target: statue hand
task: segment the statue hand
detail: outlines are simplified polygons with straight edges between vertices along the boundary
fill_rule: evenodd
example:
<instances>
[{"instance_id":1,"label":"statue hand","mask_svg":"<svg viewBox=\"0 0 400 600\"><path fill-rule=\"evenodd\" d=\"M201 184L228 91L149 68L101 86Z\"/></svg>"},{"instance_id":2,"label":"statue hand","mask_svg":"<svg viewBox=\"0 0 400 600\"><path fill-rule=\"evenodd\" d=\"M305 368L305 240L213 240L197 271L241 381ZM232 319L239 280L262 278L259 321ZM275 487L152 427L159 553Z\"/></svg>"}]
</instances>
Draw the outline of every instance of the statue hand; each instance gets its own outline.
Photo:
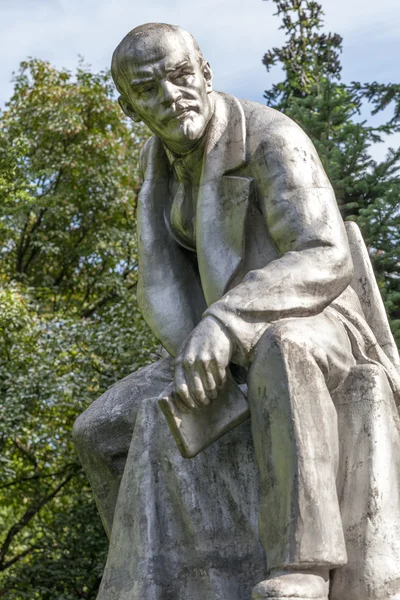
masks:
<instances>
[{"instance_id":1,"label":"statue hand","mask_svg":"<svg viewBox=\"0 0 400 600\"><path fill-rule=\"evenodd\" d=\"M224 384L226 380L226 371L232 355L233 343L225 328L211 316L206 316L197 326L187 338L175 360L175 384L176 392L186 407L193 408L207 405L217 397L218 391Z\"/></svg>"}]
</instances>

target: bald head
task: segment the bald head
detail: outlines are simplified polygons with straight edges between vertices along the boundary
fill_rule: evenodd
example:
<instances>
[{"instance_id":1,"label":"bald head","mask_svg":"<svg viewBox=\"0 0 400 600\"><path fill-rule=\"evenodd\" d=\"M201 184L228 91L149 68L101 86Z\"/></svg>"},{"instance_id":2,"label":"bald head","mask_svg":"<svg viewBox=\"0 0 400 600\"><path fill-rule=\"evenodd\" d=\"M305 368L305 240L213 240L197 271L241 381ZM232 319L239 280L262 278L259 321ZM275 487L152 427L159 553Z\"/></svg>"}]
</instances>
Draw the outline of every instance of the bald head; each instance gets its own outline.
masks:
<instances>
[{"instance_id":1,"label":"bald head","mask_svg":"<svg viewBox=\"0 0 400 600\"><path fill-rule=\"evenodd\" d=\"M189 33L179 27L162 23L149 23L135 28L123 39L114 52L112 60L112 74L116 87L120 93L119 102L125 114L134 120L143 122L175 152L181 154L190 151L204 134L213 113L214 103L212 92L212 72L209 64L205 61L195 40Z\"/></svg>"},{"instance_id":2,"label":"bald head","mask_svg":"<svg viewBox=\"0 0 400 600\"><path fill-rule=\"evenodd\" d=\"M200 64L204 61L201 51L194 37L188 32L178 26L164 23L148 23L139 26L130 31L122 40L113 53L111 68L111 73L115 84L119 92L123 94L127 84L129 85L128 79L130 75L132 62L139 65L143 64L149 61L159 60L164 57L170 48L174 46L179 47L197 58Z\"/></svg>"}]
</instances>

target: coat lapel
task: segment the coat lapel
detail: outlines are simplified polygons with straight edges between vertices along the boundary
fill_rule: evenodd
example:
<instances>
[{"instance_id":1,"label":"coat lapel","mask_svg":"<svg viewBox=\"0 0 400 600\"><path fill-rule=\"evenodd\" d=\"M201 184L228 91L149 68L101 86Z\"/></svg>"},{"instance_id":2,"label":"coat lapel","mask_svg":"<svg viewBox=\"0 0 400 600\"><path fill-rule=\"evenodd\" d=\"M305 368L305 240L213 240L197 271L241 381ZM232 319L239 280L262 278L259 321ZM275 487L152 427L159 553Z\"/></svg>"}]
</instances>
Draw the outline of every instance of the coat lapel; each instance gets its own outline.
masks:
<instances>
[{"instance_id":1,"label":"coat lapel","mask_svg":"<svg viewBox=\"0 0 400 600\"><path fill-rule=\"evenodd\" d=\"M223 94L215 94L216 106L207 141L201 181L197 204L196 223L196 242L199 268L203 291L208 305L220 298L226 290L242 262L244 249L245 223L252 180L248 178L235 176L230 174L245 164L246 156L246 136L244 112L238 100Z\"/></svg>"}]
</instances>

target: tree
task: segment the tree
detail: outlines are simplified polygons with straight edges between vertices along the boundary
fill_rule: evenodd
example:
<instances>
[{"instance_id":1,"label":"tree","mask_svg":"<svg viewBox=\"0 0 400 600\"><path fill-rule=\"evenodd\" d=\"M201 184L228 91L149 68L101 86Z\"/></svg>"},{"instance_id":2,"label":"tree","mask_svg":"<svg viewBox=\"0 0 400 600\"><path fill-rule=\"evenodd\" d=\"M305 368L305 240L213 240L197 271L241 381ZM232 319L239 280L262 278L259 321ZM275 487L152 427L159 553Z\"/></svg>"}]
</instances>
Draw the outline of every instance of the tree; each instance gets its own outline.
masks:
<instances>
[{"instance_id":1,"label":"tree","mask_svg":"<svg viewBox=\"0 0 400 600\"><path fill-rule=\"evenodd\" d=\"M321 5L312 0L272 0L275 4L286 35L286 43L280 48L273 48L264 55L263 62L268 71L278 63L283 69L284 79L265 92L265 98L270 106L286 113L302 127L313 140L333 186L344 218L358 221L369 249L378 281L388 312L396 339L400 343L400 149L389 149L384 161L378 162L371 157L371 145L384 141L384 137L400 130L400 84L358 83L341 83L341 65L342 39L338 34L322 33L324 14ZM382 125L373 127L360 117L363 108L371 107L373 114L378 114L390 105L394 107L393 116Z\"/></svg>"},{"instance_id":2,"label":"tree","mask_svg":"<svg viewBox=\"0 0 400 600\"><path fill-rule=\"evenodd\" d=\"M128 124L113 97L113 87L108 72L94 74L81 63L74 74L38 60L24 61L15 77L15 92L0 116L0 238L2 253L0 268L0 406L1 424L0 439L2 474L0 488L0 597L9 600L70 600L95 598L106 554L107 542L86 480L70 439L74 419L112 383L146 363L155 342L139 313L136 302L137 263L135 221L136 196L140 183L137 167L139 151L148 134L143 126Z\"/></svg>"}]
</instances>

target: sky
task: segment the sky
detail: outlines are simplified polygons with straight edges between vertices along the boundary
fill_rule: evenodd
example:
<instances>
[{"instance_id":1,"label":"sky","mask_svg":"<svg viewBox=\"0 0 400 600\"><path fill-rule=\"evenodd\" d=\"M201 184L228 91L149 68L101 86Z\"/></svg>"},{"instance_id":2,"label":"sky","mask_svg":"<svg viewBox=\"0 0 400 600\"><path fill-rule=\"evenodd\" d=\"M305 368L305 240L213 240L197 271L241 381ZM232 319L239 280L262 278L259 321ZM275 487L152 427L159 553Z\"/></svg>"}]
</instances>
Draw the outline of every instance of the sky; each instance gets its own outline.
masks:
<instances>
[{"instance_id":1,"label":"sky","mask_svg":"<svg viewBox=\"0 0 400 600\"><path fill-rule=\"evenodd\" d=\"M128 31L140 24L153 21L166 22L182 26L193 34L214 71L214 85L218 90L263 103L263 91L279 78L279 71L268 73L260 60L268 49L283 44L283 32L278 29L280 23L278 17L273 16L275 4L270 0L18 0L0 0L0 108L12 93L12 72L18 68L19 62L29 56L51 61L55 66L74 70L80 54L96 71L108 67L113 50ZM344 82L361 81L399 82L400 30L400 0L319 0L325 10L325 30L338 33L344 38L342 61Z\"/></svg>"}]
</instances>

